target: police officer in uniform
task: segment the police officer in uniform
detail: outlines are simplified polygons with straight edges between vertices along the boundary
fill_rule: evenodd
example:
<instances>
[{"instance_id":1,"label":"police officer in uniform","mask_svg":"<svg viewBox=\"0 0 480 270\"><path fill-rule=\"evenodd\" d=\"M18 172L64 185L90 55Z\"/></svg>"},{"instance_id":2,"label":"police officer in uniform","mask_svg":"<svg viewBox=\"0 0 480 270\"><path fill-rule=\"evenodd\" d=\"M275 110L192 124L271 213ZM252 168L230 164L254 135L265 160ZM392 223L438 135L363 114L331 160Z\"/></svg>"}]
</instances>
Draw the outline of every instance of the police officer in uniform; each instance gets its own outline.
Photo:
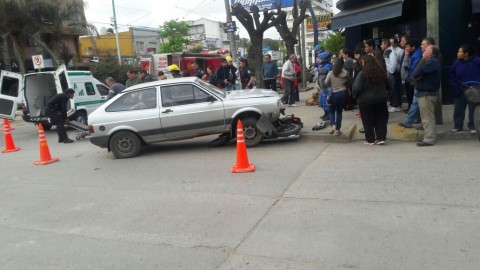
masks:
<instances>
[{"instance_id":1,"label":"police officer in uniform","mask_svg":"<svg viewBox=\"0 0 480 270\"><path fill-rule=\"evenodd\" d=\"M63 93L58 94L52 97L47 104L46 114L50 119L51 123L56 126L57 131L59 139L58 140L59 143L73 143L74 141L68 138L64 125L65 124L69 124L69 120L67 116L67 106L69 99L73 99L75 91L70 88Z\"/></svg>"}]
</instances>

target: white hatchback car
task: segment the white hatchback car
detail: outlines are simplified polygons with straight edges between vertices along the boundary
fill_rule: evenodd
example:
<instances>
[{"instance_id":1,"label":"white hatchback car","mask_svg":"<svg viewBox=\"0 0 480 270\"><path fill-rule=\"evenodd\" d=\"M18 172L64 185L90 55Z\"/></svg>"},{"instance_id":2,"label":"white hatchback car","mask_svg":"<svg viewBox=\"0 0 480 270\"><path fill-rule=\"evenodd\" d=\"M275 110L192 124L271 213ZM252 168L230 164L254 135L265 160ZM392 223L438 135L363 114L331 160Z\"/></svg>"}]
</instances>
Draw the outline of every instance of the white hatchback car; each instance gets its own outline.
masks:
<instances>
[{"instance_id":1,"label":"white hatchback car","mask_svg":"<svg viewBox=\"0 0 480 270\"><path fill-rule=\"evenodd\" d=\"M238 119L242 121L247 146L254 146L260 143L264 136L271 136L270 132L265 132L257 122L269 124L278 120L283 106L277 93L273 91L264 89L242 90L224 93L214 86L194 77L158 81L136 85L125 90L101 106L89 115L89 131L91 135L90 139L93 144L112 151L116 158L128 158L137 156L142 144L147 144L168 141L188 139L211 134L222 134L230 138L235 137L235 130Z\"/></svg>"}]
</instances>

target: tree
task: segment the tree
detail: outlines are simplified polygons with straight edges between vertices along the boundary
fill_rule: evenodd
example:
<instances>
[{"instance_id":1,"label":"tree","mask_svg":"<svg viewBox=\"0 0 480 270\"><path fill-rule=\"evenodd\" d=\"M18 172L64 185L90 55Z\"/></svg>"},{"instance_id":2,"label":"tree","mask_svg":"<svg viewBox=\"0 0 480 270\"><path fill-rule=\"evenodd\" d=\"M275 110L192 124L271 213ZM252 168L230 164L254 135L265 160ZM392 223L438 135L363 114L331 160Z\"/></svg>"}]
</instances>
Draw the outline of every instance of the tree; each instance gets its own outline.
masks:
<instances>
[{"instance_id":1,"label":"tree","mask_svg":"<svg viewBox=\"0 0 480 270\"><path fill-rule=\"evenodd\" d=\"M263 57L262 47L263 41L263 36L265 31L276 24L276 17L274 12L270 12L266 9L263 10L263 19L264 20L260 21L260 12L258 6L252 5L250 8L252 15L238 2L231 6L232 11L232 15L235 16L247 31L251 40L252 46L251 58L255 60L254 67L255 71L256 85L258 87L263 87L262 71Z\"/></svg>"},{"instance_id":2,"label":"tree","mask_svg":"<svg viewBox=\"0 0 480 270\"><path fill-rule=\"evenodd\" d=\"M42 51L37 50L38 54L45 53L51 56L54 66L60 64L62 59L66 64L77 54L78 50L77 44L74 43L68 44L64 42L66 35L74 36L83 35L93 32L97 32L94 26L86 22L82 15L83 4L83 0L32 0L27 2L26 0L4 0L0 2L0 34L3 42L2 51L3 57L8 70L10 67L10 54L12 51L20 67L20 72L25 73L24 61L26 48L32 43L36 44Z\"/></svg>"},{"instance_id":3,"label":"tree","mask_svg":"<svg viewBox=\"0 0 480 270\"><path fill-rule=\"evenodd\" d=\"M160 33L162 37L167 38L168 41L160 45L160 52L164 53L183 52L184 46L190 44L190 41L184 37L189 35L189 26L187 22L179 22L175 20L172 20L165 22Z\"/></svg>"},{"instance_id":4,"label":"tree","mask_svg":"<svg viewBox=\"0 0 480 270\"><path fill-rule=\"evenodd\" d=\"M290 30L287 24L287 13L281 9L281 5L278 5L277 10L277 17L275 27L283 40L284 40L287 51L287 56L295 53L294 47L298 42L297 37L299 26L309 15L305 13L311 2L310 0L300 0L299 6L297 4L297 0L293 0L292 16L294 17L292 29ZM298 9L300 6L300 14Z\"/></svg>"},{"instance_id":5,"label":"tree","mask_svg":"<svg viewBox=\"0 0 480 270\"><path fill-rule=\"evenodd\" d=\"M345 44L345 39L342 33L340 32L336 32L329 34L328 38L325 40L324 44L324 48L334 54L338 54L341 49L344 48Z\"/></svg>"}]
</instances>

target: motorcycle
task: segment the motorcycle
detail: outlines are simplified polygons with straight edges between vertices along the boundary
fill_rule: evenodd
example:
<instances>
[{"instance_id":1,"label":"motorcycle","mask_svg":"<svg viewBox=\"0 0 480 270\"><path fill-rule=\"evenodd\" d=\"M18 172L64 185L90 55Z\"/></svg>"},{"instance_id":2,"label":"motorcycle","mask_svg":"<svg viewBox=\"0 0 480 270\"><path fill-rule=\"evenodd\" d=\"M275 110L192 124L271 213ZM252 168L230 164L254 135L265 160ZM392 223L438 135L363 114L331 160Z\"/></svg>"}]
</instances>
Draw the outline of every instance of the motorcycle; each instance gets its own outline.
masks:
<instances>
[{"instance_id":1,"label":"motorcycle","mask_svg":"<svg viewBox=\"0 0 480 270\"><path fill-rule=\"evenodd\" d=\"M293 114L289 115L285 115L285 108L281 108L280 113L285 117L280 118L276 121L272 122L263 114L257 122L255 127L263 136L263 140L271 140L289 138L298 138L299 133L303 127L301 119ZM226 144L235 138L229 133L224 133L214 140L209 142L209 146L213 147L222 145Z\"/></svg>"}]
</instances>

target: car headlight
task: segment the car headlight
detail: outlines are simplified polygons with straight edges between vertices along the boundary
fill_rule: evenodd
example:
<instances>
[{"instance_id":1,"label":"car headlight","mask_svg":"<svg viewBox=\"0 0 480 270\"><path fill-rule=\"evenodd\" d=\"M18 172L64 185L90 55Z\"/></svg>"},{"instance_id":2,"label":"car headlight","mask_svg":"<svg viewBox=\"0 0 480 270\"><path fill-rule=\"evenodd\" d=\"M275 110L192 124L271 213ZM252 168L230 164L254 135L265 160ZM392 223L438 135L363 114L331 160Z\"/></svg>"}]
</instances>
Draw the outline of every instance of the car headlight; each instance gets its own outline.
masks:
<instances>
[{"instance_id":1,"label":"car headlight","mask_svg":"<svg viewBox=\"0 0 480 270\"><path fill-rule=\"evenodd\" d=\"M277 106L278 108L282 108L283 106L283 104L280 98L279 100L278 98L277 102Z\"/></svg>"}]
</instances>

